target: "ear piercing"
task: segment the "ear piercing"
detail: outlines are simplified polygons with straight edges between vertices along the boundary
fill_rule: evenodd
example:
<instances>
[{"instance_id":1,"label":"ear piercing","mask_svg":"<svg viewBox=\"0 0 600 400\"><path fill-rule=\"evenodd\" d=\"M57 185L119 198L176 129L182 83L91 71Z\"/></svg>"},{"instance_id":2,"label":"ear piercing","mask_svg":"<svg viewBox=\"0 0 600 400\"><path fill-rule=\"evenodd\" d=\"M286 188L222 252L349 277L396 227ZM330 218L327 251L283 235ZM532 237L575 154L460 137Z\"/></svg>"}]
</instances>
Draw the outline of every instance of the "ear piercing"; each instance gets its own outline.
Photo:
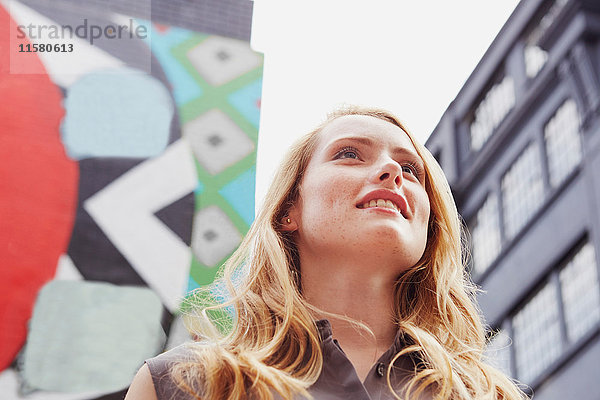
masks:
<instances>
[{"instance_id":1,"label":"ear piercing","mask_svg":"<svg viewBox=\"0 0 600 400\"><path fill-rule=\"evenodd\" d=\"M291 223L291 219L289 217L286 219L286 223L289 224Z\"/></svg>"}]
</instances>

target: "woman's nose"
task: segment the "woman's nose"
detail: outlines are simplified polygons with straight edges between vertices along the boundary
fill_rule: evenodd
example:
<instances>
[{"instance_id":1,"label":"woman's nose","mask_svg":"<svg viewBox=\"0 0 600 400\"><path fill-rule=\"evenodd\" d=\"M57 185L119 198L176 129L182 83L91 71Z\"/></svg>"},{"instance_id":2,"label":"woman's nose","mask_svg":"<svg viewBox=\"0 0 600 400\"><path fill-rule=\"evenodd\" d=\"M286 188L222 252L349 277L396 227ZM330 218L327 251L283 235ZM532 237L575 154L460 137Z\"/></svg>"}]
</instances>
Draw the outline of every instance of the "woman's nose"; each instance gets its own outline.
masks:
<instances>
[{"instance_id":1,"label":"woman's nose","mask_svg":"<svg viewBox=\"0 0 600 400\"><path fill-rule=\"evenodd\" d=\"M388 161L381 166L375 175L380 183L387 183L392 184L398 187L402 185L403 178L402 177L402 170L401 166L397 163L393 161Z\"/></svg>"}]
</instances>

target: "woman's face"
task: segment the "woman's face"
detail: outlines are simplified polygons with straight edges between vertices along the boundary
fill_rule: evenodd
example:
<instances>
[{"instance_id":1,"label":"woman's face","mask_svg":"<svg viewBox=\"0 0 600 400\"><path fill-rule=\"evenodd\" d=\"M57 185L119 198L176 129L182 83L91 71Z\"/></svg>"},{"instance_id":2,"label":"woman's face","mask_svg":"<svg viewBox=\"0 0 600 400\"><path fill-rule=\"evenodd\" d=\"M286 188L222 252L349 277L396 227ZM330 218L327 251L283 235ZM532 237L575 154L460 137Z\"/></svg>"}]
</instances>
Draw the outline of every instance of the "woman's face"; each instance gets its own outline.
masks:
<instances>
[{"instance_id":1,"label":"woman's face","mask_svg":"<svg viewBox=\"0 0 600 400\"><path fill-rule=\"evenodd\" d=\"M314 257L367 257L371 259L380 259L393 266L397 274L416 264L425 250L430 209L429 200L425 188L425 174L422 160L404 131L392 123L373 117L361 115L350 115L337 118L322 129L313 155L305 172L300 188L300 197L289 213L297 228L295 239L302 259L303 251Z\"/></svg>"}]
</instances>

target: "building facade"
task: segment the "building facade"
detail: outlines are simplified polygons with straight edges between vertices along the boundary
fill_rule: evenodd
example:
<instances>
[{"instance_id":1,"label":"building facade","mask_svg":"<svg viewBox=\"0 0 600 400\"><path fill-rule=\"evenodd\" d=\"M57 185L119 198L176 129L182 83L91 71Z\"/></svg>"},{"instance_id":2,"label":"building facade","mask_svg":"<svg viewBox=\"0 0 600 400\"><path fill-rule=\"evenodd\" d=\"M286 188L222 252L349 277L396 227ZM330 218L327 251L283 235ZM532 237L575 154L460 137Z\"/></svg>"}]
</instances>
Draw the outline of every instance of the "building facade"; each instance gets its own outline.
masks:
<instances>
[{"instance_id":1,"label":"building facade","mask_svg":"<svg viewBox=\"0 0 600 400\"><path fill-rule=\"evenodd\" d=\"M490 330L489 355L494 363L523 384L540 400L561 399L600 400L600 386L597 382L600 359L600 287L599 283L600 247L600 151L600 3L596 0L523 0L517 7L440 121L427 143L445 171L469 233L470 258L469 267L473 279L482 289L478 300Z\"/></svg>"}]
</instances>

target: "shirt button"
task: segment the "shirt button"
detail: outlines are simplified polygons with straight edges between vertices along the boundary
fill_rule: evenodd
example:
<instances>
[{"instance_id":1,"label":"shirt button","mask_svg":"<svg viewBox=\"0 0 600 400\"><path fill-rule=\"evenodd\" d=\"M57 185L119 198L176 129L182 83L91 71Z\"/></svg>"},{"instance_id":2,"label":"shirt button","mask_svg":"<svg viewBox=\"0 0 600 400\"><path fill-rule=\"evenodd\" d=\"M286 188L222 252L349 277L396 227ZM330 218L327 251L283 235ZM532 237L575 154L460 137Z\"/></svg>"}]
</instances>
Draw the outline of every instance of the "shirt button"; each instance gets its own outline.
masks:
<instances>
[{"instance_id":1,"label":"shirt button","mask_svg":"<svg viewBox=\"0 0 600 400\"><path fill-rule=\"evenodd\" d=\"M376 369L376 373L379 377L383 377L385 373L385 367L384 363L381 363L381 362L377 364Z\"/></svg>"}]
</instances>

